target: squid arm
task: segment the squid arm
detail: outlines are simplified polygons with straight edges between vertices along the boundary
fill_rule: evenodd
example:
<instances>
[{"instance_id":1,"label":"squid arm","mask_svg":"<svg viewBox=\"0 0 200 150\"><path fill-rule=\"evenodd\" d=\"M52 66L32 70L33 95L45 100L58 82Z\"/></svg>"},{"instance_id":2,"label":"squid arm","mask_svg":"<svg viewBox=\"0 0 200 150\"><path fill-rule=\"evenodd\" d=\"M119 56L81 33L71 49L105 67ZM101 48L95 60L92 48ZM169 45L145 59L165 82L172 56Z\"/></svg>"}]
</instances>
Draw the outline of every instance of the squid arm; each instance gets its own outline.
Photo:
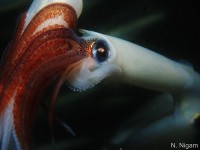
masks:
<instances>
[{"instance_id":1,"label":"squid arm","mask_svg":"<svg viewBox=\"0 0 200 150\"><path fill-rule=\"evenodd\" d=\"M9 46L6 50L0 64L0 149L3 150L11 149L20 150L27 150L31 149L32 128L35 121L37 112L45 92L52 85L53 92L50 103L49 120L50 127L53 127L54 115L54 106L58 92L62 84L66 79L64 75L71 71L70 69L72 64L91 54L87 51L92 43L90 41L86 41L77 36L76 33L77 20L82 10L82 0L34 0L29 10L21 15L15 34Z\"/></svg>"}]
</instances>

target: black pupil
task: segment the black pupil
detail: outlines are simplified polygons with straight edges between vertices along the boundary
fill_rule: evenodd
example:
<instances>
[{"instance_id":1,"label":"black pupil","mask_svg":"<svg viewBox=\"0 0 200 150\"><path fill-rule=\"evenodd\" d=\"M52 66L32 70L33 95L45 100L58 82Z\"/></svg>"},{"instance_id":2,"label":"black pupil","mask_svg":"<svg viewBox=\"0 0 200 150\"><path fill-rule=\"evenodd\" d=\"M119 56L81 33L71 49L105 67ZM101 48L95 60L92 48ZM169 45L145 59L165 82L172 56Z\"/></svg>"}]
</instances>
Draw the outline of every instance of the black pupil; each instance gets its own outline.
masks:
<instances>
[{"instance_id":1,"label":"black pupil","mask_svg":"<svg viewBox=\"0 0 200 150\"><path fill-rule=\"evenodd\" d=\"M99 40L95 41L93 48L93 58L94 58L99 62L103 62L107 60L109 56L109 47L107 43L105 42L107 41L102 40Z\"/></svg>"}]
</instances>

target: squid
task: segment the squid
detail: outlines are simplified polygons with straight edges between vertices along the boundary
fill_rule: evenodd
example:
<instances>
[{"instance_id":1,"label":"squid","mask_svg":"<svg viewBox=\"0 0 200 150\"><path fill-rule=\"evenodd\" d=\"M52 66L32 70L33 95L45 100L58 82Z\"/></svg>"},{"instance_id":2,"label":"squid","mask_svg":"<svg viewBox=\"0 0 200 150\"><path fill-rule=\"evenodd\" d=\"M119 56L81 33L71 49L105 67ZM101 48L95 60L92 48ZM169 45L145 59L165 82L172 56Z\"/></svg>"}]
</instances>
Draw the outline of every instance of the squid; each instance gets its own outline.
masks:
<instances>
[{"instance_id":1,"label":"squid","mask_svg":"<svg viewBox=\"0 0 200 150\"><path fill-rule=\"evenodd\" d=\"M192 116L198 116L199 112L200 104L199 100L200 96L200 77L199 73L195 71L191 65L186 64L174 61L146 48L124 40L104 34L81 29L81 36L77 36L77 19L81 14L83 6L82 0L34 0L28 11L21 15L13 39L8 46L4 53L0 67L0 149L5 150L9 149L26 150L31 149L31 134L36 115L38 108L41 104L42 99L49 86L53 86L49 108L49 123L52 128L54 119L54 109L58 93L60 88L65 82L70 85L70 88L75 91L84 91L93 87L107 77L118 75L123 82L140 87L169 93L178 104L178 111L177 116L183 118L185 124L189 124Z\"/></svg>"}]
</instances>

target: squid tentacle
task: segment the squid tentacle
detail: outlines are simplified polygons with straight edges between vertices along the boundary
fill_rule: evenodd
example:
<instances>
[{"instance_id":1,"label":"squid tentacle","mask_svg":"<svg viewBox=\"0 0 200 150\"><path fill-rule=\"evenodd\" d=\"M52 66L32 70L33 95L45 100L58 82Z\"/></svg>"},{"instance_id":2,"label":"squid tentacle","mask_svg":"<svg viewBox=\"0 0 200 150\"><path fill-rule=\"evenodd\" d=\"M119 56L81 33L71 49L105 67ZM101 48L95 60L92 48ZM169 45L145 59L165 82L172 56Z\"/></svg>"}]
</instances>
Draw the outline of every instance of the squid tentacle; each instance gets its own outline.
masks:
<instances>
[{"instance_id":1,"label":"squid tentacle","mask_svg":"<svg viewBox=\"0 0 200 150\"><path fill-rule=\"evenodd\" d=\"M87 56L90 55L87 50L89 46L87 42L76 35L75 30L76 30L77 18L79 16L82 9L81 5L83 1L65 0L56 1L52 0L41 1L35 0L28 12L23 15L22 16L16 31L14 38L5 53L1 63L0 86L0 149L7 150L8 148L20 150L27 149L25 150L31 149L31 132L36 116L37 111L43 96L51 84L54 84L55 88L55 93L52 98L51 106L53 110L50 111L50 116L54 114L53 112L55 103L55 99L60 85L59 76L66 75L65 71L69 66ZM81 48L83 44L85 48ZM51 117L49 117L51 124Z\"/></svg>"}]
</instances>

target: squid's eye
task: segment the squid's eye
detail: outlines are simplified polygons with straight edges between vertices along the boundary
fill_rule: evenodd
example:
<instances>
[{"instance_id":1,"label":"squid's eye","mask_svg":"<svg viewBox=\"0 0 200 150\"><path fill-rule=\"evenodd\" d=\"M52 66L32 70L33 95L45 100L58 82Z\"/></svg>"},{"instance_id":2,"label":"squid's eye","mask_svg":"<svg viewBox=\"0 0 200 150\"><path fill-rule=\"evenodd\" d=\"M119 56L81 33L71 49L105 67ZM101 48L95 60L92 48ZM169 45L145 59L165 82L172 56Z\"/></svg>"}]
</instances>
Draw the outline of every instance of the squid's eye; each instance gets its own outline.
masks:
<instances>
[{"instance_id":1,"label":"squid's eye","mask_svg":"<svg viewBox=\"0 0 200 150\"><path fill-rule=\"evenodd\" d=\"M93 45L92 49L92 53L93 57L96 61L101 63L102 62L106 61L109 57L110 53L110 49L106 41L99 39L100 40L96 40Z\"/></svg>"}]
</instances>

